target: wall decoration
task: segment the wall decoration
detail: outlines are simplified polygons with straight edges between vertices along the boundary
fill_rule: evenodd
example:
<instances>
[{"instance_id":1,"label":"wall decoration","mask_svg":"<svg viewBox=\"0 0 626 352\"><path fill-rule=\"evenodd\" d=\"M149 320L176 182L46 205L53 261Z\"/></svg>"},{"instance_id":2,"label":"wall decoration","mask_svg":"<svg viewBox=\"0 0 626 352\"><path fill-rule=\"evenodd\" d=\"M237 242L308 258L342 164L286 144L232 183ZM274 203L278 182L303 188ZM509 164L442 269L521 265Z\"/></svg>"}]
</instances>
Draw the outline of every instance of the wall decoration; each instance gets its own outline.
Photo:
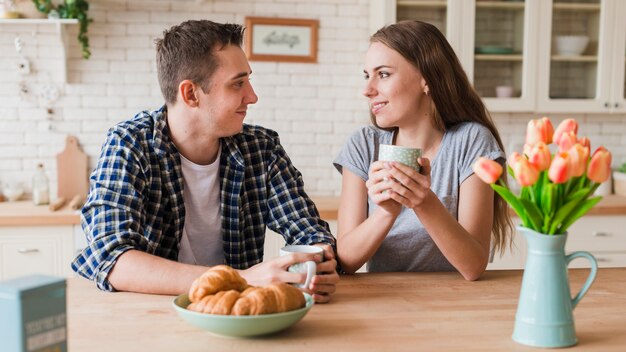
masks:
<instances>
[{"instance_id":1,"label":"wall decoration","mask_svg":"<svg viewBox=\"0 0 626 352\"><path fill-rule=\"evenodd\" d=\"M317 51L318 31L319 21L308 19L291 19L256 17L246 17L245 21L246 25L246 30L245 47L249 60L254 61L275 61L294 62L313 63L317 62Z\"/></svg>"}]
</instances>

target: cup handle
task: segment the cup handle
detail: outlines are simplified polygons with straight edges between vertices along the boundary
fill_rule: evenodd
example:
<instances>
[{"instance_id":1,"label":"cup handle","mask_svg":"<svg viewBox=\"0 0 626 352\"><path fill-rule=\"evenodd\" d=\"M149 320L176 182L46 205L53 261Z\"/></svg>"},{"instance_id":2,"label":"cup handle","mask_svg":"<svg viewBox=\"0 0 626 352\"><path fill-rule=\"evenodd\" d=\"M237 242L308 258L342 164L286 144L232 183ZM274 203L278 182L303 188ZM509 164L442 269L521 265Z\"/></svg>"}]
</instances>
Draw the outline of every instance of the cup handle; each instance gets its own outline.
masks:
<instances>
[{"instance_id":1,"label":"cup handle","mask_svg":"<svg viewBox=\"0 0 626 352\"><path fill-rule=\"evenodd\" d=\"M313 277L316 273L316 268L317 264L313 261L308 261L303 263L306 267L307 271L306 270L307 274L305 282L302 287L305 289L308 289L311 283Z\"/></svg>"},{"instance_id":2,"label":"cup handle","mask_svg":"<svg viewBox=\"0 0 626 352\"><path fill-rule=\"evenodd\" d=\"M595 258L591 253L584 251L577 251L565 256L566 261L568 266L572 260L576 258L581 257L585 258L590 261L591 266L591 270L589 275L583 286L580 290L572 300L572 309L574 309L586 293L595 279L597 272L597 262Z\"/></svg>"}]
</instances>

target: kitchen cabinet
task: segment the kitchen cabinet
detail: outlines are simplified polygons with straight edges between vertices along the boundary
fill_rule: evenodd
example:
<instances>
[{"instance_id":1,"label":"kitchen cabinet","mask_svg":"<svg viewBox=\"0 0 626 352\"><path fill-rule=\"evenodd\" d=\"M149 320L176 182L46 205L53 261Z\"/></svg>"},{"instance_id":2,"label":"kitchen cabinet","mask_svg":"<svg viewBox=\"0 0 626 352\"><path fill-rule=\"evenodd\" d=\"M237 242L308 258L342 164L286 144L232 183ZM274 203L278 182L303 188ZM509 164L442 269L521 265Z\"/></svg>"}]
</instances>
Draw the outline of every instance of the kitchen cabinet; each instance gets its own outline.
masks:
<instances>
[{"instance_id":1,"label":"kitchen cabinet","mask_svg":"<svg viewBox=\"0 0 626 352\"><path fill-rule=\"evenodd\" d=\"M83 236L79 223L80 218L77 212L68 209L64 209L57 212L50 212L47 206L36 206L30 201L0 203L0 281L28 274L46 274L64 277L69 277L73 275L70 265L76 254L77 244Z\"/></svg>"},{"instance_id":2,"label":"kitchen cabinet","mask_svg":"<svg viewBox=\"0 0 626 352\"><path fill-rule=\"evenodd\" d=\"M626 226L626 215L586 215L574 223L568 230L568 237L565 249L566 254L576 251L588 251L595 256L599 267L626 267L626 235L623 230ZM516 231L514 235L515 246L512 250L508 250L502 258L496 255L492 263L488 264L488 269L523 269L526 257L526 241L522 234ZM569 267L574 268L589 268L589 261L582 259L575 259ZM514 218L515 225L519 224L519 218Z\"/></svg>"},{"instance_id":3,"label":"kitchen cabinet","mask_svg":"<svg viewBox=\"0 0 626 352\"><path fill-rule=\"evenodd\" d=\"M72 274L70 263L74 258L74 226L46 226L0 227L0 280L8 279L29 274L45 274L68 277Z\"/></svg>"},{"instance_id":4,"label":"kitchen cabinet","mask_svg":"<svg viewBox=\"0 0 626 352\"><path fill-rule=\"evenodd\" d=\"M490 111L495 112L596 112L609 113L626 111L625 85L626 45L626 2L619 0L496 0L492 1L472 0L463 1L447 0L389 0L374 2L370 9L370 32L383 25L409 19L425 21L437 26L445 35L459 58L470 80ZM590 39L586 49L581 55L558 55L555 46L556 37L562 35L587 35ZM511 97L496 96L496 88L500 86L512 87Z\"/></svg>"},{"instance_id":5,"label":"kitchen cabinet","mask_svg":"<svg viewBox=\"0 0 626 352\"><path fill-rule=\"evenodd\" d=\"M537 110L548 112L588 112L617 113L626 111L625 104L626 26L626 3L621 0L598 0L576 1L552 0L554 1L541 1L538 19L539 32L543 34L538 41L539 49L538 76L545 78L538 81L537 92ZM582 54L564 56L559 54L556 44L557 37L564 35L583 35L589 37L589 42Z\"/></svg>"}]
</instances>

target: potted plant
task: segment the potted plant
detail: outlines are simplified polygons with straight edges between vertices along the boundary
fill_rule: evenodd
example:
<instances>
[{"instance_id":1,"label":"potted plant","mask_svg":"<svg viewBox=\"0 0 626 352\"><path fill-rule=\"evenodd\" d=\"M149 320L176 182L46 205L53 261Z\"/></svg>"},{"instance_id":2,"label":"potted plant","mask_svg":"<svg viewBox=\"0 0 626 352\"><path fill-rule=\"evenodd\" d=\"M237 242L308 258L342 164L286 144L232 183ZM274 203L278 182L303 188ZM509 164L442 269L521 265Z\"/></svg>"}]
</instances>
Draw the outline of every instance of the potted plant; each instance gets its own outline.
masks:
<instances>
[{"instance_id":1,"label":"potted plant","mask_svg":"<svg viewBox=\"0 0 626 352\"><path fill-rule=\"evenodd\" d=\"M47 15L52 18L75 19L79 20L79 33L77 38L81 45L83 58L88 59L91 54L89 50L89 41L87 35L89 23L94 20L88 17L89 3L85 0L63 0L63 3L56 6L52 4L52 0L32 0L38 11Z\"/></svg>"},{"instance_id":2,"label":"potted plant","mask_svg":"<svg viewBox=\"0 0 626 352\"><path fill-rule=\"evenodd\" d=\"M594 194L598 187L611 176L611 153L603 146L590 155L590 139L577 137L578 125L574 119L565 119L555 131L549 119L545 118L529 121L523 154L514 151L508 159L508 173L522 186L519 195L511 192L502 178L503 166L492 160L481 156L474 165L475 174L494 189L512 208L520 218L522 225L517 228L525 237L528 250L512 338L519 343L536 347L566 347L577 343L572 312L594 281L597 271L597 262L590 252L578 251L565 255L564 247L568 236L567 228L602 199ZM573 298L570 291L567 268L572 259L581 257L589 260L591 267L590 274L580 290ZM554 142L559 149L553 155L547 146Z\"/></svg>"}]
</instances>

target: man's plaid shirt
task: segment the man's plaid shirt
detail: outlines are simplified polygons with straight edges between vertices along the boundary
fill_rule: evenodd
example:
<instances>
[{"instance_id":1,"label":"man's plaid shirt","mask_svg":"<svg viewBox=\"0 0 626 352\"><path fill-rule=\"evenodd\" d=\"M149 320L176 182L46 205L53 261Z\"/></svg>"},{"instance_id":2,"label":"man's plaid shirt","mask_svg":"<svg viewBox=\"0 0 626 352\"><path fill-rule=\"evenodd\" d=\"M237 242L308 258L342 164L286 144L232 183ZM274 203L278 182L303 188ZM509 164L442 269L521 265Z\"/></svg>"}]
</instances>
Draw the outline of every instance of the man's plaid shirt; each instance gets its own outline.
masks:
<instances>
[{"instance_id":1,"label":"man's plaid shirt","mask_svg":"<svg viewBox=\"0 0 626 352\"><path fill-rule=\"evenodd\" d=\"M72 269L82 276L95 281L101 290L114 291L107 278L118 257L127 250L134 249L172 260L177 260L184 223L183 179L179 154L169 135L166 119L166 107L152 112L144 111L131 120L120 123L109 131L96 168L90 178L90 193L82 211L81 223L89 244L72 263ZM293 165L280 144L278 134L271 130L245 124L241 133L221 140L220 174L223 247L226 264L238 269L245 269L262 261L266 226L283 236L288 244L302 244L325 243L335 246L335 239L331 234L327 223L321 220L314 204L305 193L301 174Z\"/></svg>"}]
</instances>

